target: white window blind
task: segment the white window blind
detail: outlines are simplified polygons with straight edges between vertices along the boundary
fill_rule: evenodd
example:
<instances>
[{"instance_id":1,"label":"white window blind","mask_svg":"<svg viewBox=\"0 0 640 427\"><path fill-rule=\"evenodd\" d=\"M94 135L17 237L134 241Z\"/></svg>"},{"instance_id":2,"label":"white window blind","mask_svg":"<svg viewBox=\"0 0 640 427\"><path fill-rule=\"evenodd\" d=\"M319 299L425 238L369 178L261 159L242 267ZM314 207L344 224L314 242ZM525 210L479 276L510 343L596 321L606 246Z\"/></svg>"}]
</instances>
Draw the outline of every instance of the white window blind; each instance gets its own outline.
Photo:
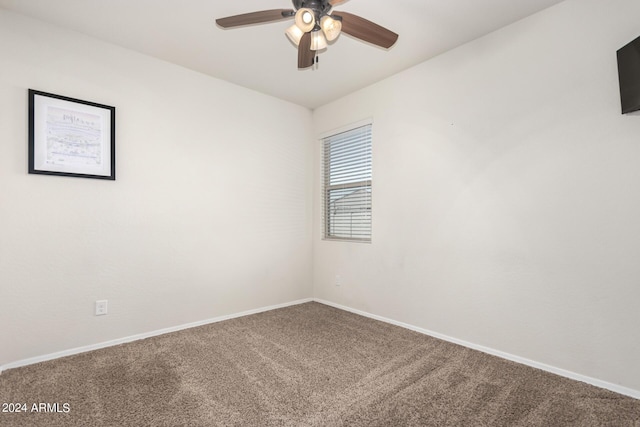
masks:
<instances>
[{"instance_id":1,"label":"white window blind","mask_svg":"<svg viewBox=\"0 0 640 427\"><path fill-rule=\"evenodd\" d=\"M327 137L323 139L323 216L324 238L371 242L372 206L371 202L372 190L372 148L371 123L351 130Z\"/></svg>"}]
</instances>

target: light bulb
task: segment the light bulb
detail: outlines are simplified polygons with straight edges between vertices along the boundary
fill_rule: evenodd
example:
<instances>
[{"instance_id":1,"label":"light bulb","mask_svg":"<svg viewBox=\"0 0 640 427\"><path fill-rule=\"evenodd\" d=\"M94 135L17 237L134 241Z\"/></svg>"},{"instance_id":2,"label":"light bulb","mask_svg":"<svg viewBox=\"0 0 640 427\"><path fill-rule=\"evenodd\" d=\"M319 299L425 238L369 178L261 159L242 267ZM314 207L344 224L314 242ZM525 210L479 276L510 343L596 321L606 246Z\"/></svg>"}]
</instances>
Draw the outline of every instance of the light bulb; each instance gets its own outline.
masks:
<instances>
[{"instance_id":1,"label":"light bulb","mask_svg":"<svg viewBox=\"0 0 640 427\"><path fill-rule=\"evenodd\" d=\"M327 41L322 31L318 29L318 30L312 32L311 35L311 45L310 49L313 51L318 51L326 48L327 46Z\"/></svg>"},{"instance_id":2,"label":"light bulb","mask_svg":"<svg viewBox=\"0 0 640 427\"><path fill-rule=\"evenodd\" d=\"M305 33L311 31L315 26L315 17L314 13L311 9L307 8L301 8L296 12L295 19L295 23L302 32Z\"/></svg>"},{"instance_id":3,"label":"light bulb","mask_svg":"<svg viewBox=\"0 0 640 427\"><path fill-rule=\"evenodd\" d=\"M335 20L329 16L327 14L321 18L321 27L328 41L332 41L336 39L340 35L342 27L341 21Z\"/></svg>"},{"instance_id":4,"label":"light bulb","mask_svg":"<svg viewBox=\"0 0 640 427\"><path fill-rule=\"evenodd\" d=\"M302 37L304 33L303 32L298 26L294 24L285 31L286 34L289 39L297 46L298 46Z\"/></svg>"}]
</instances>

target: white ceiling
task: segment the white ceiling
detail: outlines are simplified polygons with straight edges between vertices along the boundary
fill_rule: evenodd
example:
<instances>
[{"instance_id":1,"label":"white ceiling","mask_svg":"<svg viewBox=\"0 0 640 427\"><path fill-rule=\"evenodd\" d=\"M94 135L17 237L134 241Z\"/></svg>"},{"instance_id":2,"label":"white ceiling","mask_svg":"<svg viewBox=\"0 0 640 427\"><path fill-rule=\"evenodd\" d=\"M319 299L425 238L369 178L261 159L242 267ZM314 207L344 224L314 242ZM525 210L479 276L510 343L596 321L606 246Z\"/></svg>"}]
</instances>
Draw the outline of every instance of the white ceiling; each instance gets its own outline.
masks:
<instances>
[{"instance_id":1,"label":"white ceiling","mask_svg":"<svg viewBox=\"0 0 640 427\"><path fill-rule=\"evenodd\" d=\"M398 42L388 51L343 34L320 55L319 69L297 70L297 51L283 33L290 24L290 20L224 30L215 25L215 18L268 9L292 8L290 0L0 0L0 7L64 27L267 94L313 109L347 94L562 1L552 0L351 0L334 9L352 12L400 34Z\"/></svg>"}]
</instances>

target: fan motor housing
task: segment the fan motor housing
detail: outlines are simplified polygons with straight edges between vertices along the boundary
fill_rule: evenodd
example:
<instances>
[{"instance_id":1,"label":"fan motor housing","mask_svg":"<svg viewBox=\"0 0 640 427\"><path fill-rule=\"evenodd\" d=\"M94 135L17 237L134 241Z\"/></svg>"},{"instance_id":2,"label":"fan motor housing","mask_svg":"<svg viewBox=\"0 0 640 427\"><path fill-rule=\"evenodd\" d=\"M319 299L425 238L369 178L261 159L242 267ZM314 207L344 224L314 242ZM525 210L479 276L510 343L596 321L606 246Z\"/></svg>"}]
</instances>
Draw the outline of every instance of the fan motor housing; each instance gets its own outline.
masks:
<instances>
[{"instance_id":1,"label":"fan motor housing","mask_svg":"<svg viewBox=\"0 0 640 427\"><path fill-rule=\"evenodd\" d=\"M329 0L293 0L293 4L295 9L297 10L301 8L308 8L313 10L317 13L321 14L331 9L331 5L329 4Z\"/></svg>"}]
</instances>

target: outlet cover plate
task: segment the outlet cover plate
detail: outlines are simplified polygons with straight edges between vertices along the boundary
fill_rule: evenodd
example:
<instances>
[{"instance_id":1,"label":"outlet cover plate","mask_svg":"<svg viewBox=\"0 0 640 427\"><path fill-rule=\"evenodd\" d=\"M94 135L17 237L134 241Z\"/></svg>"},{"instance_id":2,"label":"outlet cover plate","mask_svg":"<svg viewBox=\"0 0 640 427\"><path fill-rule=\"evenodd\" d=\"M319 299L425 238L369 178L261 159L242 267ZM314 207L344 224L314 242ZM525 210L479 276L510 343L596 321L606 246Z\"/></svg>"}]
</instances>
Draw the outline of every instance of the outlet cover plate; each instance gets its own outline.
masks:
<instances>
[{"instance_id":1,"label":"outlet cover plate","mask_svg":"<svg viewBox=\"0 0 640 427\"><path fill-rule=\"evenodd\" d=\"M98 316L102 315L106 315L108 310L108 300L97 300L95 304L95 315Z\"/></svg>"}]
</instances>

